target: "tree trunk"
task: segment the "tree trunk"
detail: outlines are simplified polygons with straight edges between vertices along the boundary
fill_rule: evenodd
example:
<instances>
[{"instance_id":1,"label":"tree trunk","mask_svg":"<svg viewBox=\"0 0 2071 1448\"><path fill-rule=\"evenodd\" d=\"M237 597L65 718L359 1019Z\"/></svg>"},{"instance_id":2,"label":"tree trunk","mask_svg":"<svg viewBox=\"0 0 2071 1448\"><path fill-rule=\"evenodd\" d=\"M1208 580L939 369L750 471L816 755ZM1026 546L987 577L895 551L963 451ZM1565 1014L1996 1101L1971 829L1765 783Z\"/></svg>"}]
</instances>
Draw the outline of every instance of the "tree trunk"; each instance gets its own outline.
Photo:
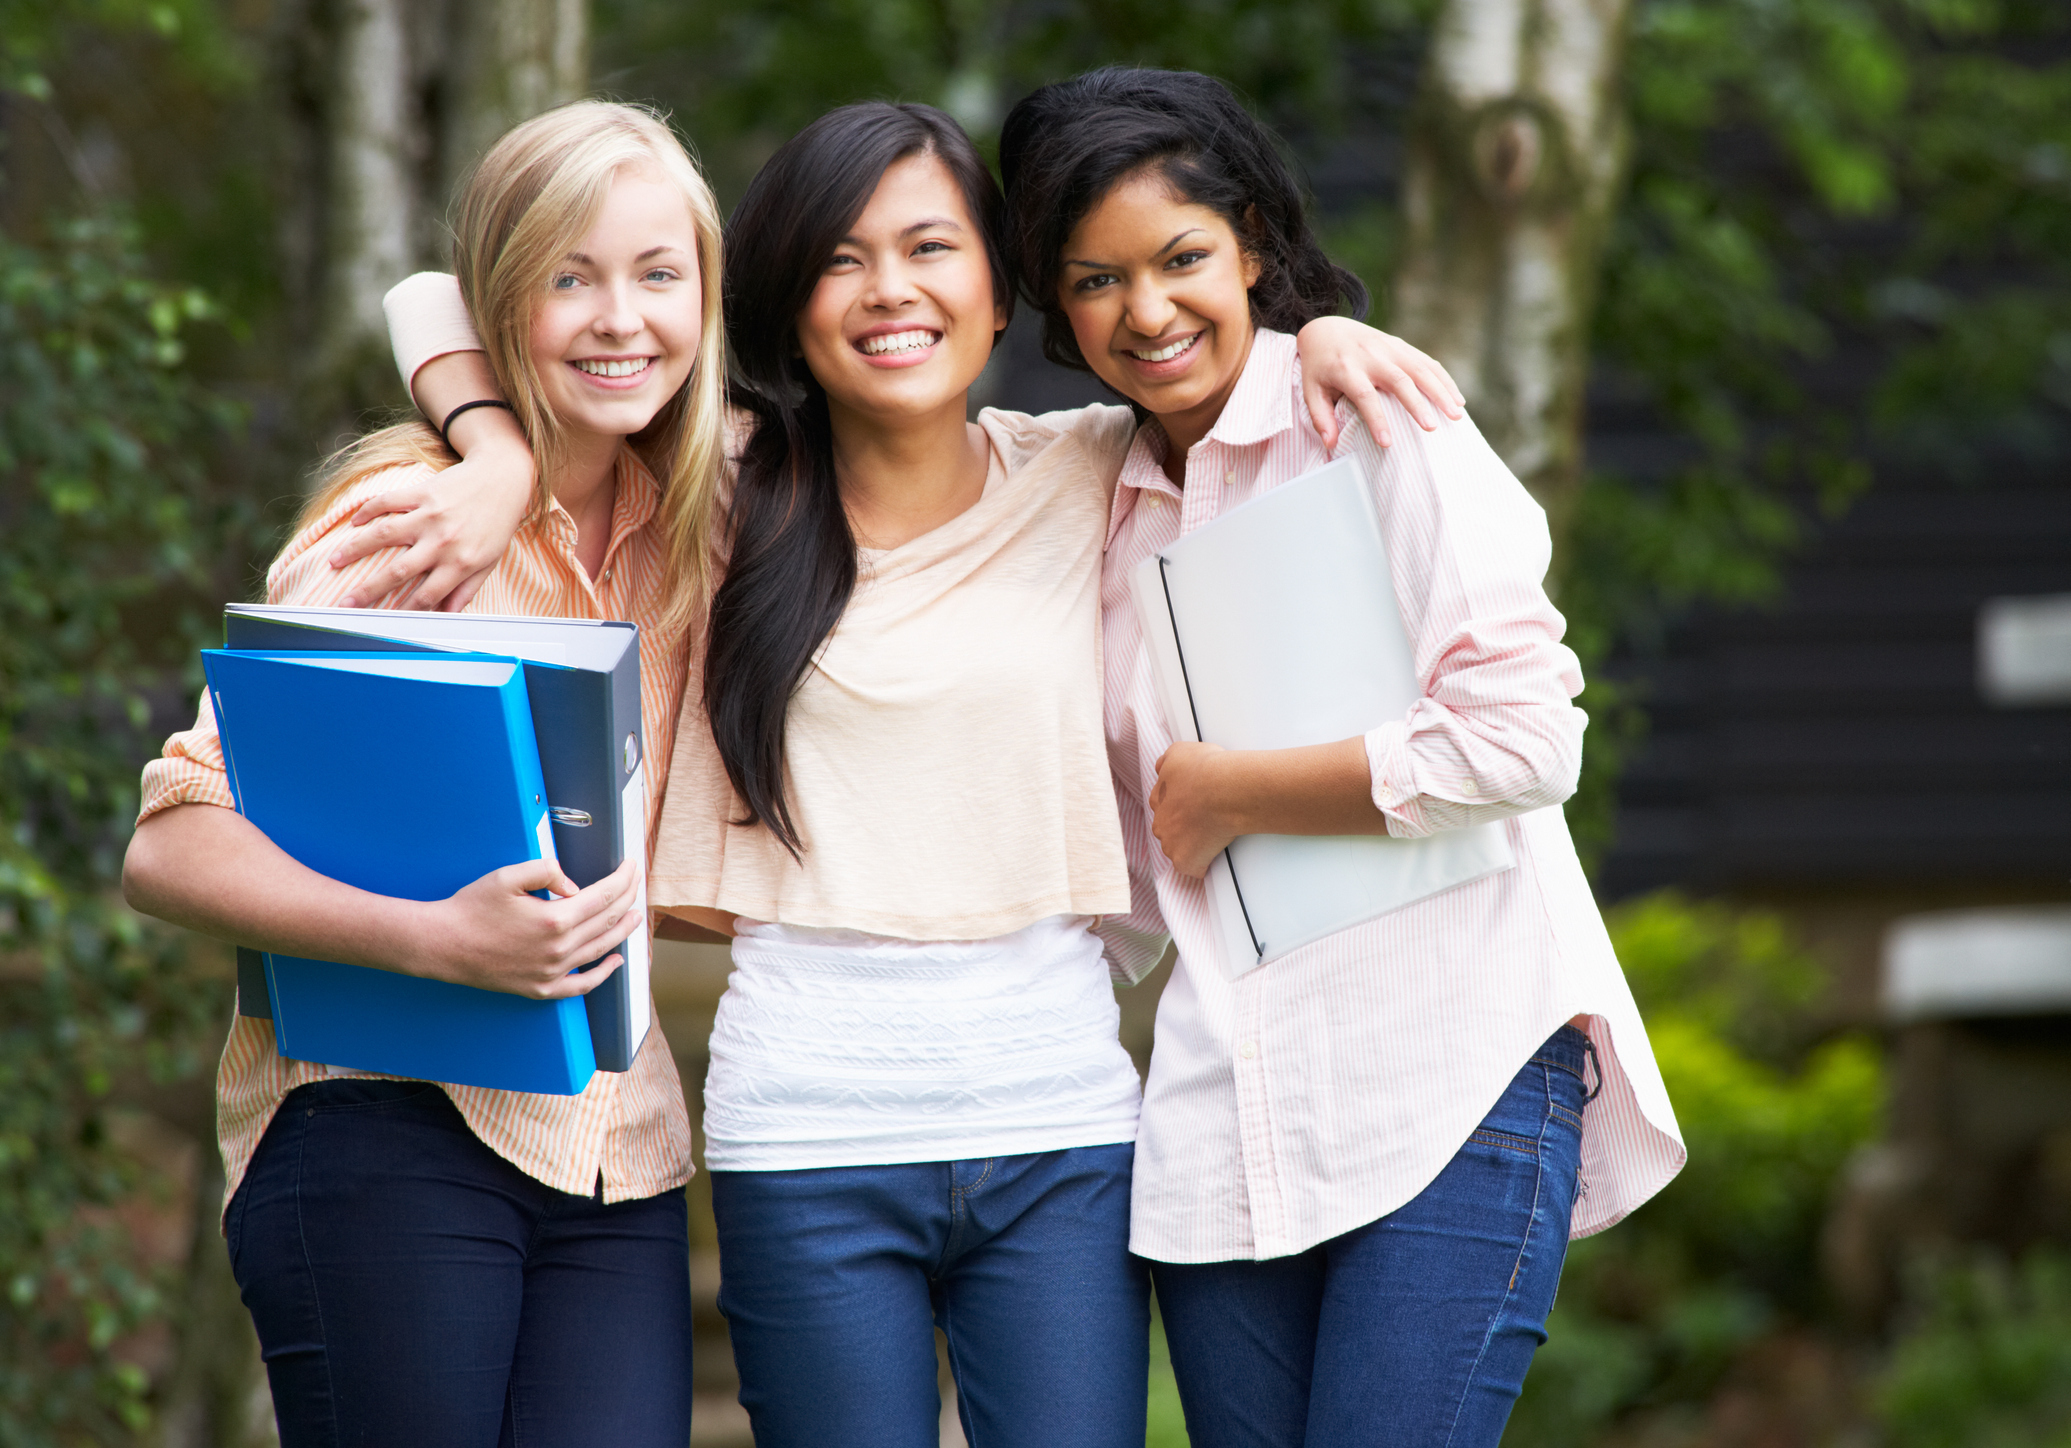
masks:
<instances>
[{"instance_id":1,"label":"tree trunk","mask_svg":"<svg viewBox=\"0 0 2071 1448\"><path fill-rule=\"evenodd\" d=\"M289 169L301 195L285 241L305 366L299 385L306 424L322 449L361 429L370 413L405 401L392 368L380 298L397 280L421 268L450 266L444 222L453 187L496 138L515 123L580 95L586 85L588 32L586 0L293 0L281 7L288 88L302 123L298 155Z\"/></svg>"},{"instance_id":2,"label":"tree trunk","mask_svg":"<svg viewBox=\"0 0 2071 1448\"><path fill-rule=\"evenodd\" d=\"M450 87L439 137L441 203L479 157L512 125L581 95L587 86L588 60L587 0L448 0L452 14L448 72Z\"/></svg>"},{"instance_id":3,"label":"tree trunk","mask_svg":"<svg viewBox=\"0 0 2071 1448\"><path fill-rule=\"evenodd\" d=\"M329 186L318 364L321 374L357 392L350 381L371 362L377 362L387 333L380 300L394 282L420 268L419 219L426 202L419 179L420 106L413 74L409 12L416 0L341 0L337 14L335 96L329 136Z\"/></svg>"},{"instance_id":4,"label":"tree trunk","mask_svg":"<svg viewBox=\"0 0 2071 1448\"><path fill-rule=\"evenodd\" d=\"M1628 149L1619 85L1629 0L1446 0L1437 23L1409 139L1404 185L1405 244L1393 298L1392 325L1451 369L1489 441L1547 510L1557 555L1582 482L1581 429L1590 322L1607 227L1624 178Z\"/></svg>"}]
</instances>

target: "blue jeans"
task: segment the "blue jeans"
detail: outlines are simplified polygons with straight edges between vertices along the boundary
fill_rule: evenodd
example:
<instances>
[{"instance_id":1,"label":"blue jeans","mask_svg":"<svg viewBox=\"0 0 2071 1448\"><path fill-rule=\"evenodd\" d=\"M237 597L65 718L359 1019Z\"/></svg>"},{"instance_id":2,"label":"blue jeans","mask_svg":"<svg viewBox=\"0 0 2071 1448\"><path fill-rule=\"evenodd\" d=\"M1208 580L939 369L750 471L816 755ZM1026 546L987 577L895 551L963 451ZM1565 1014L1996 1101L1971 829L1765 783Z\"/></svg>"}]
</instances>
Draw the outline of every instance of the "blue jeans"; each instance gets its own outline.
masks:
<instances>
[{"instance_id":1,"label":"blue jeans","mask_svg":"<svg viewBox=\"0 0 2071 1448\"><path fill-rule=\"evenodd\" d=\"M1577 1189L1582 1117L1593 1069L1587 1037L1565 1025L1541 1047L1438 1177L1419 1196L1385 1217L1288 1258L1199 1264L1151 1264L1193 1448L1496 1448L1553 1304Z\"/></svg>"},{"instance_id":2,"label":"blue jeans","mask_svg":"<svg viewBox=\"0 0 2071 1448\"><path fill-rule=\"evenodd\" d=\"M721 1299L758 1448L936 1448L940 1413L933 1329L939 1325L947 1340L966 1438L978 1448L1142 1448L1146 1411L1148 1284L1142 1264L1126 1252L1133 1146L1122 1144L975 1160L786 1171L714 1171L711 1176L721 1253Z\"/></svg>"},{"instance_id":3,"label":"blue jeans","mask_svg":"<svg viewBox=\"0 0 2071 1448\"><path fill-rule=\"evenodd\" d=\"M266 1132L226 1216L232 1266L261 1341L283 1448L488 1448L543 1445L684 1448L690 1425L691 1335L686 1207L681 1191L614 1205L553 1190L504 1161L474 1136L443 1090L418 1082L330 1080L290 1091Z\"/></svg>"}]
</instances>

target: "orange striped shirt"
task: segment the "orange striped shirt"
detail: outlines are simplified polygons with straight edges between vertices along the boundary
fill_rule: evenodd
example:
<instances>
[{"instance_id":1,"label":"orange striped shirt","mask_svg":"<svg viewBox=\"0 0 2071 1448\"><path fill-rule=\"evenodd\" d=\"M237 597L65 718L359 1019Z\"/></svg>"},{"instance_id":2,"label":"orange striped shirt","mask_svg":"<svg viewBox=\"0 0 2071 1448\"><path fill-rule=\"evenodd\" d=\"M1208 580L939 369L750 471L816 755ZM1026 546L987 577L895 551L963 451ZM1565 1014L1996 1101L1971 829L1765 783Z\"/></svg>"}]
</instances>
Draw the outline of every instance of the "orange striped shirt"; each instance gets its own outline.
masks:
<instances>
[{"instance_id":1,"label":"orange striped shirt","mask_svg":"<svg viewBox=\"0 0 2071 1448\"><path fill-rule=\"evenodd\" d=\"M545 517L522 528L468 607L469 612L628 620L639 626L650 829L659 810L687 668L682 638L661 626L669 595L666 547L658 527L659 484L630 451L621 449L610 544L594 584L578 561L575 520L557 502ZM601 1181L606 1202L643 1198L681 1186L693 1175L690 1123L674 1060L657 1023L626 1073L598 1072L579 1096L538 1095L440 1083L479 1139L528 1175L563 1192L589 1196ZM240 1016L234 1019L217 1076L217 1124L226 1177L226 1206L284 1095L303 1083L333 1078L379 1075L280 1057L270 1020ZM374 569L386 553L334 571L325 560L365 499L423 477L423 467L402 467L362 481L289 543L268 571L267 599L272 604L333 605ZM210 701L204 692L194 728L174 734L143 773L139 821L173 805L199 802L234 809Z\"/></svg>"}]
</instances>

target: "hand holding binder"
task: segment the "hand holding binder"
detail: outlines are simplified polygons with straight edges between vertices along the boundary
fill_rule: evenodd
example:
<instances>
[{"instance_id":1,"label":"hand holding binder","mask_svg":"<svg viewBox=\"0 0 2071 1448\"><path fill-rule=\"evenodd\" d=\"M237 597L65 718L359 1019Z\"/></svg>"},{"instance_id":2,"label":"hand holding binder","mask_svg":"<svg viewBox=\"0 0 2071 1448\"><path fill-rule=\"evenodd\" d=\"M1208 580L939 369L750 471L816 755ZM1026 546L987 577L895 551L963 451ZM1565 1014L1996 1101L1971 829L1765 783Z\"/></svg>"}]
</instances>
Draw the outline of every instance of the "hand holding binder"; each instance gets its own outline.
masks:
<instances>
[{"instance_id":1,"label":"hand holding binder","mask_svg":"<svg viewBox=\"0 0 2071 1448\"><path fill-rule=\"evenodd\" d=\"M474 886L490 891L559 878L533 721L520 668L513 659L471 654L206 650L203 659L236 807L281 850L320 875L393 899L434 902ZM281 1055L383 1074L531 1092L574 1094L585 1087L597 1067L582 999L546 1000L332 960L267 954L261 974ZM240 956L240 995L253 986ZM528 872L489 874L537 861Z\"/></svg>"},{"instance_id":2,"label":"hand holding binder","mask_svg":"<svg viewBox=\"0 0 2071 1448\"><path fill-rule=\"evenodd\" d=\"M420 973L466 985L543 999L585 995L605 985L623 964L623 939L645 922L636 904L640 891L629 864L589 887L577 887L557 863L543 860L495 869L439 903L446 920L437 943L444 967Z\"/></svg>"},{"instance_id":3,"label":"hand holding binder","mask_svg":"<svg viewBox=\"0 0 2071 1448\"><path fill-rule=\"evenodd\" d=\"M521 659L552 821L551 837L563 867L576 884L588 887L632 859L640 892L639 923L623 945L624 965L584 998L598 1067L607 1071L629 1070L650 1026L650 949L644 907L647 808L637 629L630 622L278 605L232 605L225 610L227 647L238 650L389 650L407 653L473 651ZM266 992L240 990L240 1009L258 1014Z\"/></svg>"},{"instance_id":4,"label":"hand holding binder","mask_svg":"<svg viewBox=\"0 0 2071 1448\"><path fill-rule=\"evenodd\" d=\"M1292 748L1349 738L1405 713L1422 692L1398 605L1377 511L1358 461L1346 457L1274 489L1172 543L1139 565L1130 583L1170 735L1245 750ZM1510 867L1513 857L1499 821L1410 841L1381 836L1242 835L1212 862L1207 875L1210 913L1233 974L1241 974L1314 941L1422 898Z\"/></svg>"}]
</instances>

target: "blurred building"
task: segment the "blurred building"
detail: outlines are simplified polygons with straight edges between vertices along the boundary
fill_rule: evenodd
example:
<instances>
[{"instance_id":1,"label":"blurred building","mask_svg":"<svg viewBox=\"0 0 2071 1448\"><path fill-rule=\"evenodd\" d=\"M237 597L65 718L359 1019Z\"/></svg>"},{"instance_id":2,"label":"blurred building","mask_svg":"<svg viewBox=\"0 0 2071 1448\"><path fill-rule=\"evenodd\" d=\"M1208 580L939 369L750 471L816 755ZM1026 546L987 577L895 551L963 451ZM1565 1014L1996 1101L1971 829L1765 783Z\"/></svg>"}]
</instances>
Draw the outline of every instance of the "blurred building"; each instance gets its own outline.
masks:
<instances>
[{"instance_id":1,"label":"blurred building","mask_svg":"<svg viewBox=\"0 0 2071 1448\"><path fill-rule=\"evenodd\" d=\"M1620 661L1648 707L1651 731L1622 778L1617 838L1597 877L1607 899L1670 884L1787 907L1842 966L1844 1012L1861 1020L1875 1014L1882 944L1893 919L1929 909L2071 901L2071 456L2044 451L2000 458L1962 474L1888 460L1871 489L1787 566L1782 594L1768 607L1703 612L1671 630L1658 654Z\"/></svg>"}]
</instances>

